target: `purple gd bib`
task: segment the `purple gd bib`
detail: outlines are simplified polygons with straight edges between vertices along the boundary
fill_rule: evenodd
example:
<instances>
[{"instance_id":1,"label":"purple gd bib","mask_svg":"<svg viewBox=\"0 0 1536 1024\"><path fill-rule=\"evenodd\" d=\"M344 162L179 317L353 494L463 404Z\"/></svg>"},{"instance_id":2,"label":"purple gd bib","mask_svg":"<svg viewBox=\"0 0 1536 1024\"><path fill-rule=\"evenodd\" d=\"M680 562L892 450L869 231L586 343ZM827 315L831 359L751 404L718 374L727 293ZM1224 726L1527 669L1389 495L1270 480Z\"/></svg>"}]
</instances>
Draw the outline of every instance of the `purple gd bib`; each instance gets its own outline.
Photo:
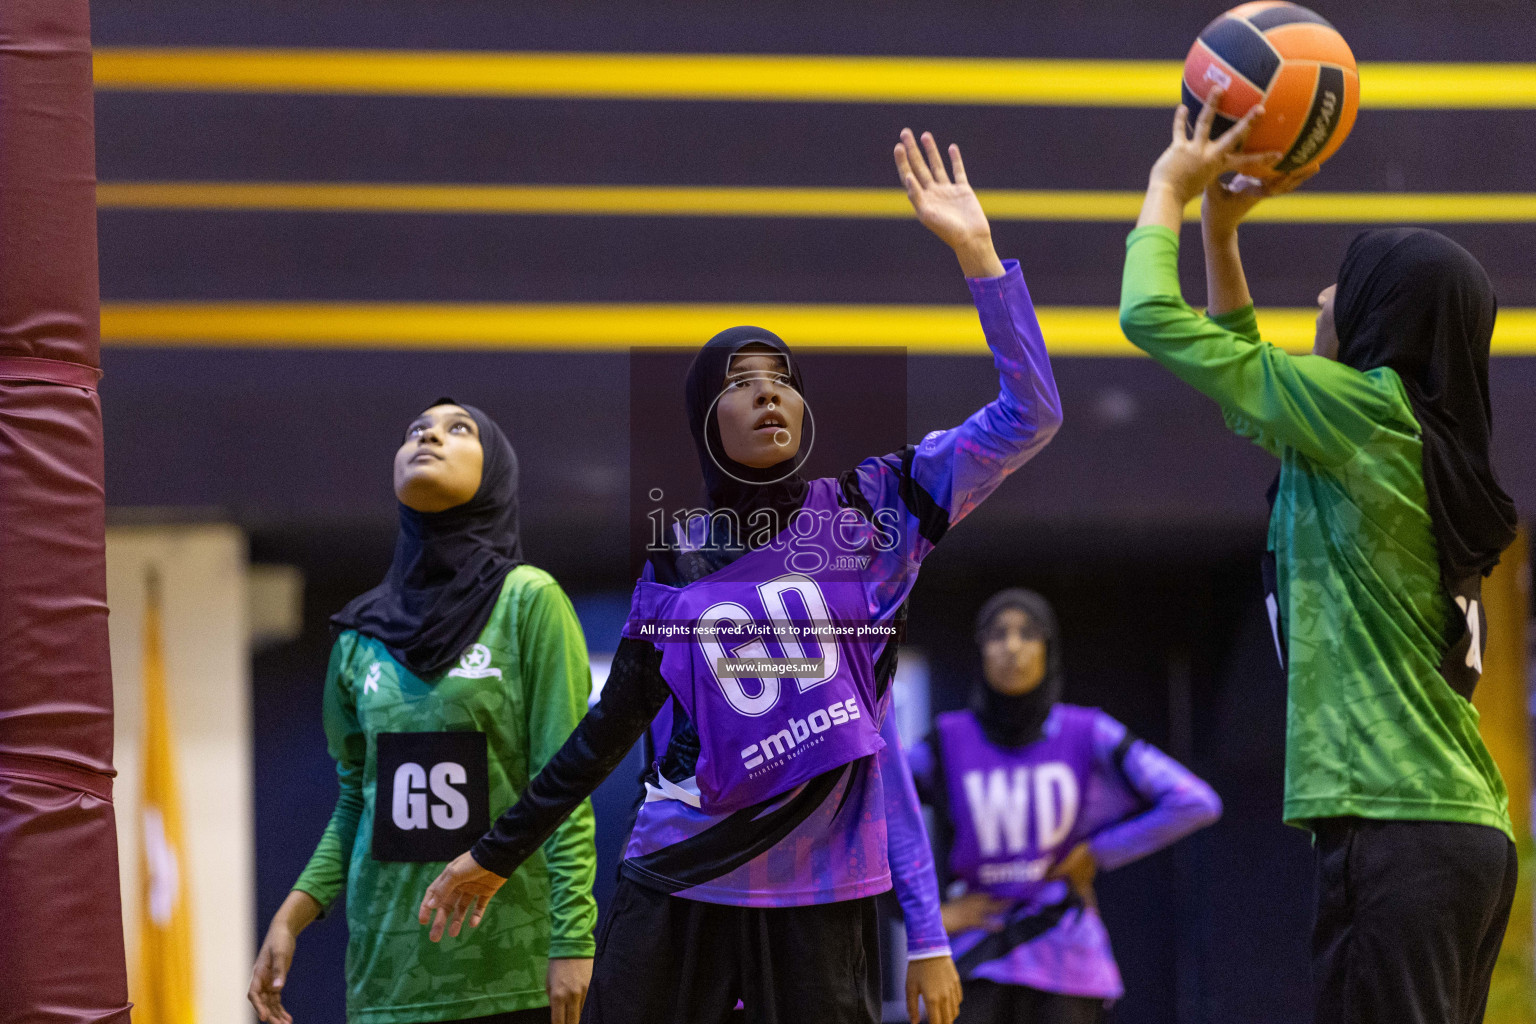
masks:
<instances>
[{"instance_id":1,"label":"purple gd bib","mask_svg":"<svg viewBox=\"0 0 1536 1024\"><path fill-rule=\"evenodd\" d=\"M895 633L890 624L870 621L876 592L887 597L892 581L873 578L886 538L855 510L838 506L836 480L812 480L806 502L774 540L681 589L643 580L637 585L623 636L652 642L662 653L661 672L674 696L694 722L701 742L696 768L700 808L707 813L729 812L775 797L816 776L881 750L873 662Z\"/></svg>"},{"instance_id":2,"label":"purple gd bib","mask_svg":"<svg viewBox=\"0 0 1536 1024\"><path fill-rule=\"evenodd\" d=\"M954 838L950 858L952 875L999 898L1015 900L1032 898L1052 866L1081 839L1077 827L1093 765L1093 711L1058 703L1048 721L1048 735L1024 747L1010 750L989 743L972 711L956 711L938 715L936 724Z\"/></svg>"}]
</instances>

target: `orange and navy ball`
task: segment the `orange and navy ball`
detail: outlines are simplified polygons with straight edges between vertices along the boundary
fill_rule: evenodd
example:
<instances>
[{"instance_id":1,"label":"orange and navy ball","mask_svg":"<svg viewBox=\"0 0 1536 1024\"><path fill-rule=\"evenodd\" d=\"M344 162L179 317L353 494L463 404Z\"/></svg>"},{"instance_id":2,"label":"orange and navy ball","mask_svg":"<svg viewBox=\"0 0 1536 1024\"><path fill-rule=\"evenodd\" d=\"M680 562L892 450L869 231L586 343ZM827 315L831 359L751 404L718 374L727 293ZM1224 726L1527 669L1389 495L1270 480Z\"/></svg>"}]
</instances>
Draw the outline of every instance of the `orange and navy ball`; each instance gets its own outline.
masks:
<instances>
[{"instance_id":1,"label":"orange and navy ball","mask_svg":"<svg viewBox=\"0 0 1536 1024\"><path fill-rule=\"evenodd\" d=\"M1185 59L1182 102L1189 107L1191 127L1214 87L1225 88L1213 123L1212 136L1221 134L1258 102L1265 107L1242 148L1247 152L1280 152L1282 157L1259 174L1283 175L1320 166L1341 146L1353 126L1358 108L1359 84L1355 59L1346 41L1334 27L1312 10L1284 0L1257 0L1233 8L1205 27Z\"/></svg>"}]
</instances>

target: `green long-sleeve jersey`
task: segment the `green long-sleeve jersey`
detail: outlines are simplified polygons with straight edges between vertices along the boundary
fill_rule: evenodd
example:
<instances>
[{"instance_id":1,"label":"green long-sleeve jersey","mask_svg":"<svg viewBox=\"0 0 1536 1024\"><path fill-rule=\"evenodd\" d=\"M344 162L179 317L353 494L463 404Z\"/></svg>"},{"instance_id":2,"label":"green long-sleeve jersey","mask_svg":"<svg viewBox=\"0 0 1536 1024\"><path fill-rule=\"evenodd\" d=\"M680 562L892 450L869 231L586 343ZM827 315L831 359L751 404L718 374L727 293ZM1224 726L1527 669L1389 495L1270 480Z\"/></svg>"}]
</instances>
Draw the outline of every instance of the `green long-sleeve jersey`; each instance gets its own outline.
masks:
<instances>
[{"instance_id":1,"label":"green long-sleeve jersey","mask_svg":"<svg viewBox=\"0 0 1536 1024\"><path fill-rule=\"evenodd\" d=\"M1436 543L1423 482L1421 431L1398 375L1386 366L1365 372L1317 355L1294 356L1260 339L1253 306L1212 318L1191 309L1181 298L1177 273L1178 237L1165 227L1147 226L1129 235L1120 311L1121 326L1129 340L1221 407L1229 427L1281 459L1281 467L1267 540L1276 564L1278 615L1286 644L1288 685L1284 818L1297 826L1327 816L1453 821L1491 826L1511 834L1505 785L1478 731L1478 713L1438 672L1446 651L1464 626L1440 578Z\"/></svg>"},{"instance_id":2,"label":"green long-sleeve jersey","mask_svg":"<svg viewBox=\"0 0 1536 1024\"><path fill-rule=\"evenodd\" d=\"M333 648L324 694L324 721L329 750L337 765L340 794L330 822L296 886L327 908L345 887L349 938L346 961L349 1024L391 1024L476 1017L546 1005L545 976L548 957L591 957L596 907L591 892L595 871L594 823L590 803L583 803L536 855L519 868L490 902L481 925L434 945L416 920L420 901L445 862L375 859L375 815L384 815L384 832L401 820L426 834L434 821L452 824L465 820L463 777L412 764L379 778L380 735L453 733L485 748L489 821L508 808L584 716L591 685L587 646L569 600L552 576L526 564L509 572L488 624L456 666L431 681L418 678L391 656L382 643L351 630L340 635ZM375 807L380 791L394 794Z\"/></svg>"}]
</instances>

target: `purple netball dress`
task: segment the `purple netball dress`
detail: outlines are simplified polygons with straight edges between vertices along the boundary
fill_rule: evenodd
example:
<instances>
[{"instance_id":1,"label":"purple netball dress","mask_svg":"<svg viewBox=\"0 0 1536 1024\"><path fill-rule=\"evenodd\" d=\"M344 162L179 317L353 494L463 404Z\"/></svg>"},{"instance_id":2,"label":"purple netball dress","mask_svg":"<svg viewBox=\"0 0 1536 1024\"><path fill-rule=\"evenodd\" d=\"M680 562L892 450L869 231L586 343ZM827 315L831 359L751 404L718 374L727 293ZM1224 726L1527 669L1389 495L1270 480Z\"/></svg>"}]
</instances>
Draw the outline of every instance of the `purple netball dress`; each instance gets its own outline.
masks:
<instances>
[{"instance_id":1,"label":"purple netball dress","mask_svg":"<svg viewBox=\"0 0 1536 1024\"><path fill-rule=\"evenodd\" d=\"M796 520L774 540L703 572L660 579L650 563L636 587L620 653L600 699L568 743L473 851L478 862L499 874L515 865L621 758L637 736L648 733L651 762L620 872L634 883L690 900L755 908L796 907L863 898L895 887L906 918L911 958L947 954L931 853L909 767L889 713L889 688L904 607L922 561L948 530L1045 445L1060 425L1059 400L1032 304L1016 261L1006 261L1004 276L969 282L1001 383L999 396L954 429L932 432L916 445L866 460L836 478L810 480ZM704 547L710 528L701 516L680 528L677 545ZM753 668L753 661L806 659L807 671Z\"/></svg>"},{"instance_id":2,"label":"purple netball dress","mask_svg":"<svg viewBox=\"0 0 1536 1024\"><path fill-rule=\"evenodd\" d=\"M1065 881L1046 879L1052 868L1078 844L1086 841L1101 869L1112 869L1154 852L1218 818L1221 801L1206 783L1149 744L1131 737L1121 724L1100 710L1059 703L1052 708L1038 740L1018 748L1002 748L989 741L971 710L941 714L930 739L914 748L910 761L921 787L936 798L953 832L947 863L956 883L1009 902L998 931L970 930L950 937L962 977L1019 985L1065 995L1113 999L1124 993L1106 930L1096 911L1073 899Z\"/></svg>"},{"instance_id":3,"label":"purple netball dress","mask_svg":"<svg viewBox=\"0 0 1536 1024\"><path fill-rule=\"evenodd\" d=\"M907 920L909 957L947 953L926 833L911 776L889 710L889 693L878 693L876 667L923 559L946 532L1046 443L1060 424L1059 399L1018 263L1009 260L1004 277L969 282L1002 379L1001 395L957 428L934 432L904 451L866 460L842 478L812 480L805 507L818 532L743 556L724 569L679 590L640 580L625 636L651 640L664 623L686 632L712 607L719 626L787 618L854 631L851 640L830 648L838 669L820 680L743 680L723 685L713 676L701 641L659 642L662 676L700 735L696 776L673 783L657 772L637 815L622 872L692 899L747 906L791 906L860 898L895 887ZM731 809L766 797L765 814L805 798L808 779L831 784L805 816L771 846L726 872L693 867L731 861L727 850L748 830L731 825ZM664 714L652 727L653 748L665 751L671 725ZM732 655L756 653L752 636L728 633ZM768 637L759 653L779 657L794 654ZM817 550L856 557L814 565ZM718 608L732 605L740 621L721 622ZM670 867L661 880L646 875L663 859ZM833 718L837 707L847 708L848 722ZM765 687L775 688L777 701L769 707ZM651 634L639 632L646 617L653 619ZM695 524L688 540L702 539Z\"/></svg>"}]
</instances>

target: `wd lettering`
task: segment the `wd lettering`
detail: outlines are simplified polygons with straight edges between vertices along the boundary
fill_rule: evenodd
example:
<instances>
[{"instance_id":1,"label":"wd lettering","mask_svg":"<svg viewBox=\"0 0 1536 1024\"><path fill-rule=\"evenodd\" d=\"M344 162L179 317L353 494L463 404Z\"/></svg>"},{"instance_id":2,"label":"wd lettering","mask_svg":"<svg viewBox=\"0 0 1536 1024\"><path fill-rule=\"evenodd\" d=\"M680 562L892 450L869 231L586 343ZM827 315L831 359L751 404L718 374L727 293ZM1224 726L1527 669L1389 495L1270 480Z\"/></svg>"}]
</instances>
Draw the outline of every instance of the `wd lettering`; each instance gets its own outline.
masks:
<instances>
[{"instance_id":1,"label":"wd lettering","mask_svg":"<svg viewBox=\"0 0 1536 1024\"><path fill-rule=\"evenodd\" d=\"M1082 837L1080 820L1093 764L1093 712L1061 703L1052 710L1049 729L1038 740L1017 749L993 746L970 711L947 712L936 717L936 748L942 761L954 837L950 855L950 870L955 877L1004 899L1032 899L1038 894L1053 865Z\"/></svg>"},{"instance_id":2,"label":"wd lettering","mask_svg":"<svg viewBox=\"0 0 1536 1024\"><path fill-rule=\"evenodd\" d=\"M1027 849L1029 809L1034 808L1034 848L1040 852L1058 847L1075 823L1080 802L1077 781L1069 767L1059 762L1048 762L1043 764L965 772L963 784L979 850L983 857L1016 856Z\"/></svg>"},{"instance_id":3,"label":"wd lettering","mask_svg":"<svg viewBox=\"0 0 1536 1024\"><path fill-rule=\"evenodd\" d=\"M426 732L422 733L378 733L376 740L377 776L371 850L375 859L383 861L446 861L464 852L488 829L490 818L486 736L479 732Z\"/></svg>"}]
</instances>

